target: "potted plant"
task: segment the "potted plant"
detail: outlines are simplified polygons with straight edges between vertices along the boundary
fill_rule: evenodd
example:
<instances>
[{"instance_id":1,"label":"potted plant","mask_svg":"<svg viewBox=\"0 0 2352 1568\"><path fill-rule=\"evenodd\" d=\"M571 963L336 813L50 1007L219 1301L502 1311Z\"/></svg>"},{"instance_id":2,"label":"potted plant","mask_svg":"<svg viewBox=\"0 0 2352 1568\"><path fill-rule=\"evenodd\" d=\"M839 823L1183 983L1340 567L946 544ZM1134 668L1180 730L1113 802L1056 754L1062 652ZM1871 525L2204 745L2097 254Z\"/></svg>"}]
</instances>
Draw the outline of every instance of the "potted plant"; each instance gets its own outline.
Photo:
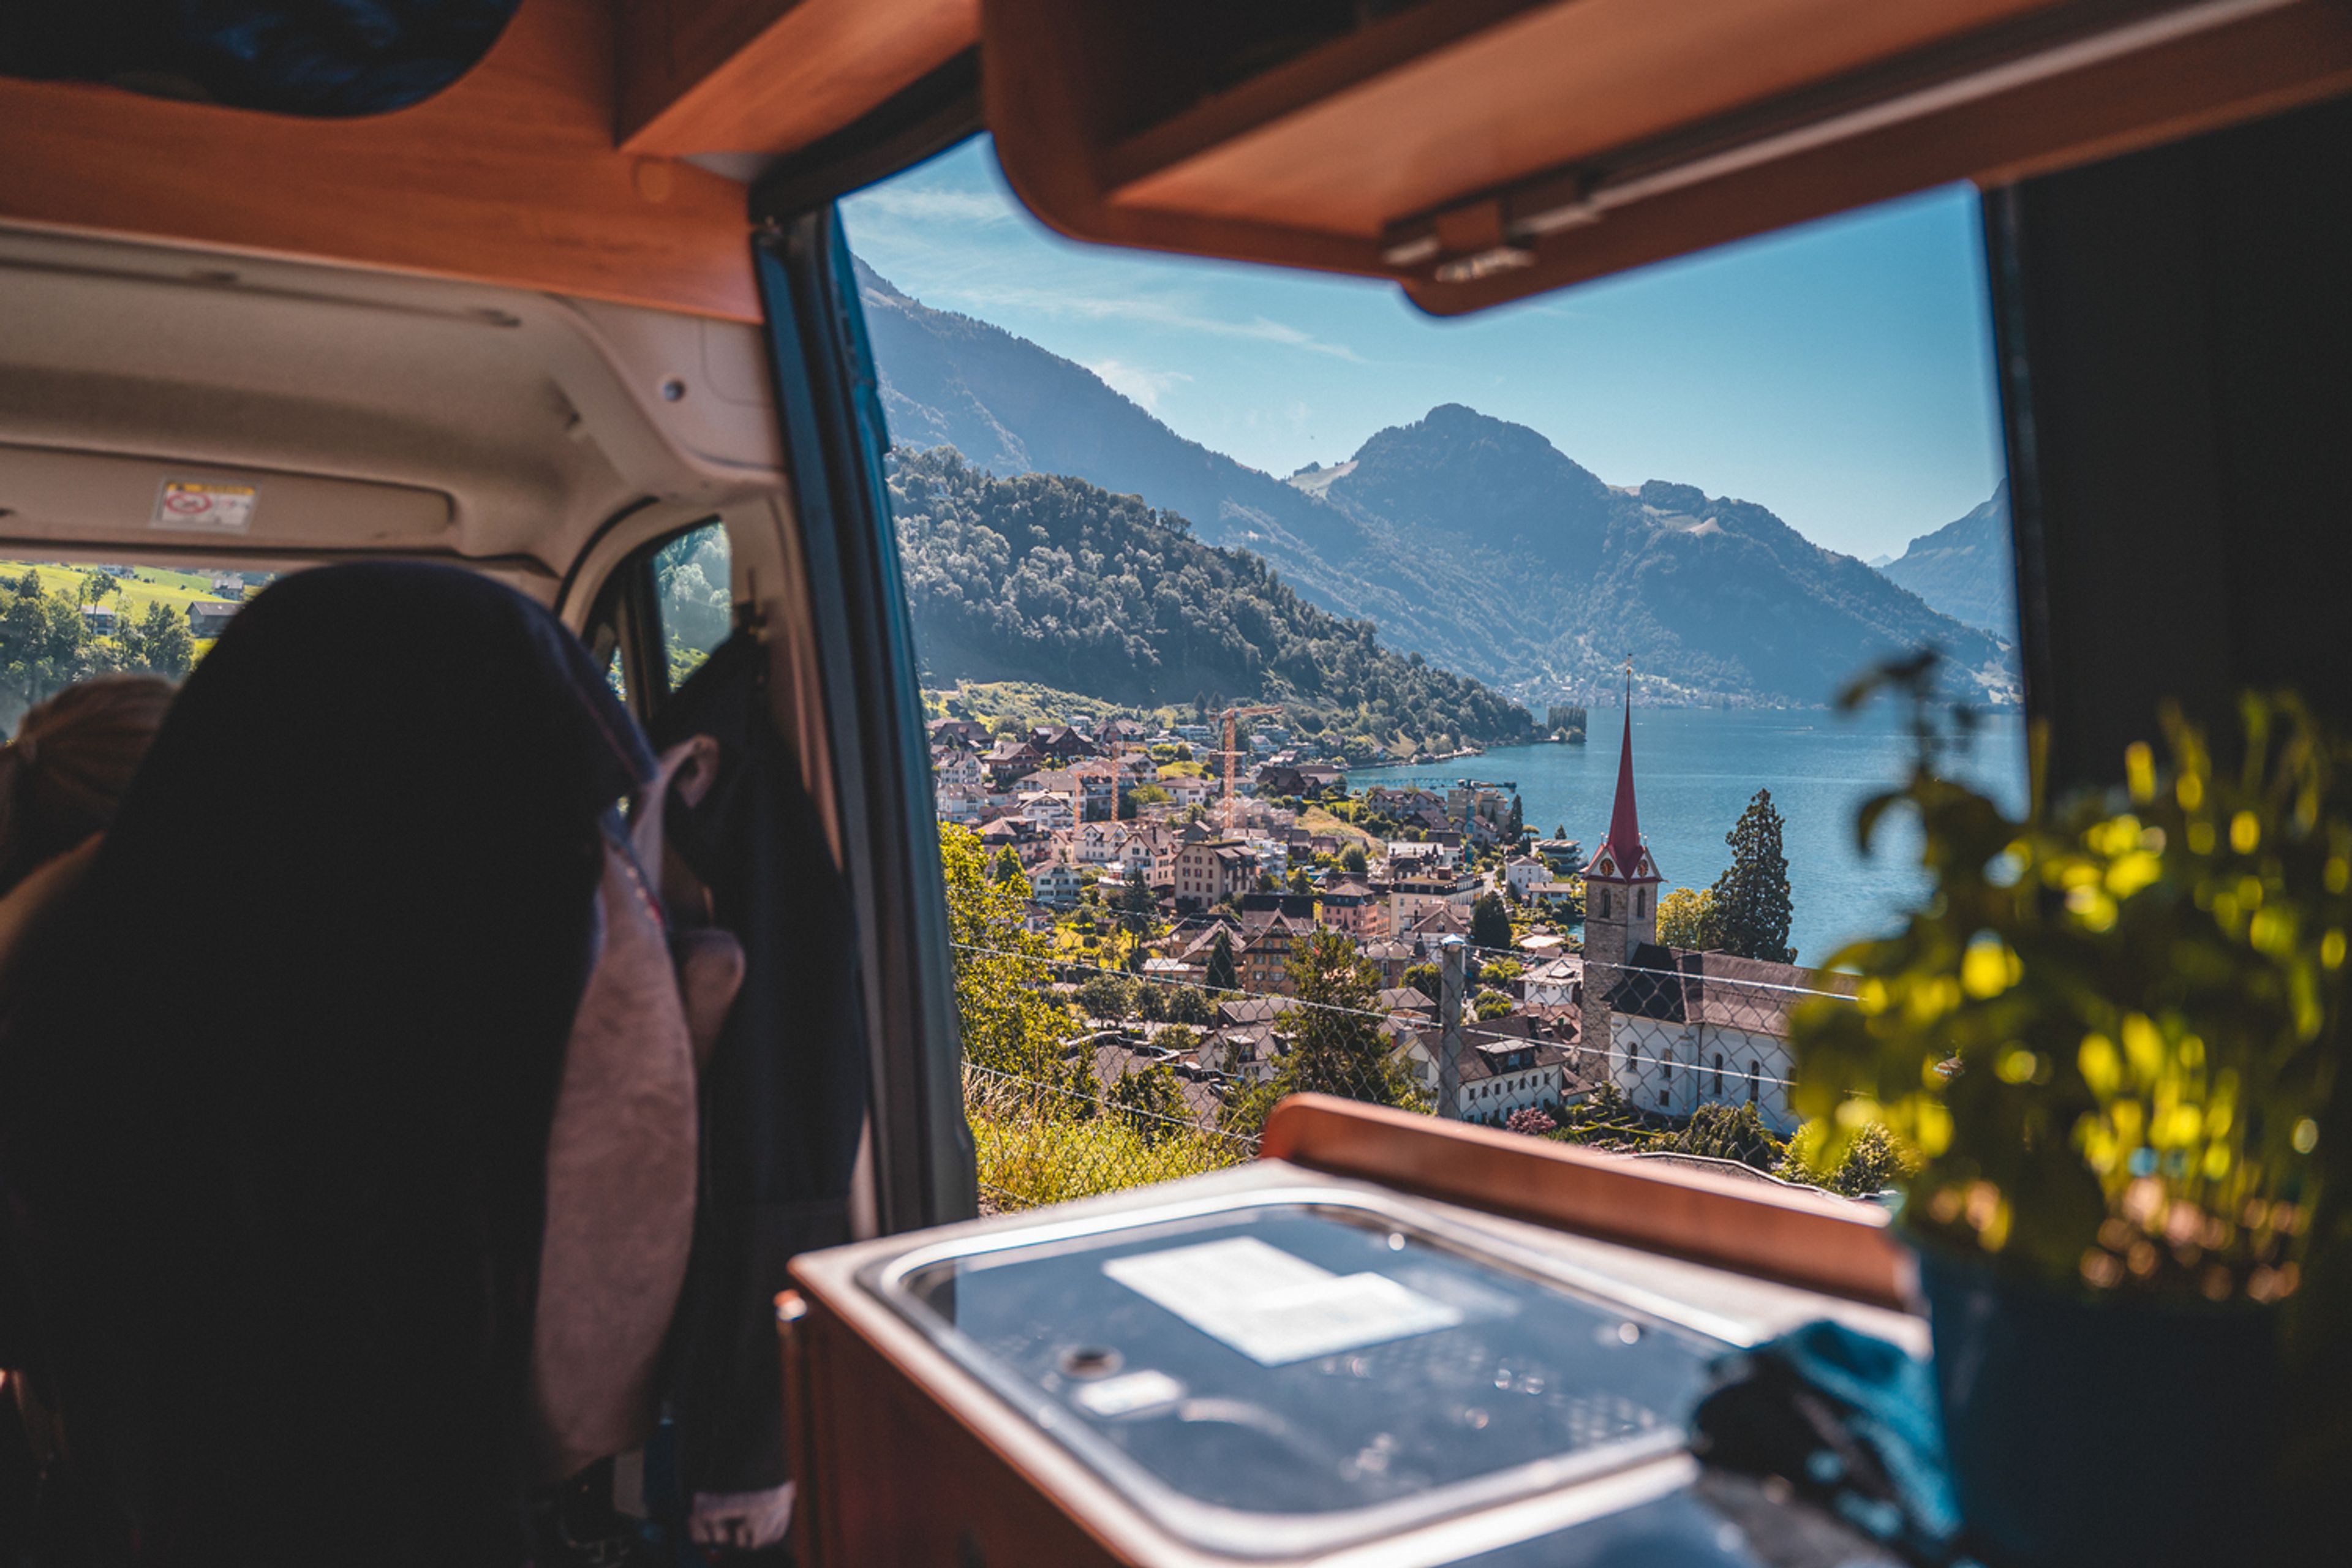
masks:
<instances>
[{"instance_id":1,"label":"potted plant","mask_svg":"<svg viewBox=\"0 0 2352 1568\"><path fill-rule=\"evenodd\" d=\"M1882 1125L1910 1147L1900 1225L1916 1251L1932 1323L1948 1458L1963 1512L1984 1544L2023 1562L2188 1561L2263 1518L2282 1451L2284 1348L2335 1337L2309 1332L2344 1261L2346 1102L2333 1092L2343 1042L2347 938L2352 914L2352 752L2287 694L2244 698L2239 763L2219 768L2205 737L2171 710L2163 717L2169 761L2135 744L2120 788L2051 803L2038 783L2022 821L1944 773L1953 738L1931 707L1931 658L1884 669L1844 698L1850 707L1887 683L1909 690L1917 752L1906 784L1861 808L1856 829L1864 846L1888 810L1916 813L1934 890L1897 935L1849 946L1830 963L1857 975L1853 1001L1813 1003L1790 1020L1808 1155L1831 1169L1855 1138Z\"/></svg>"}]
</instances>

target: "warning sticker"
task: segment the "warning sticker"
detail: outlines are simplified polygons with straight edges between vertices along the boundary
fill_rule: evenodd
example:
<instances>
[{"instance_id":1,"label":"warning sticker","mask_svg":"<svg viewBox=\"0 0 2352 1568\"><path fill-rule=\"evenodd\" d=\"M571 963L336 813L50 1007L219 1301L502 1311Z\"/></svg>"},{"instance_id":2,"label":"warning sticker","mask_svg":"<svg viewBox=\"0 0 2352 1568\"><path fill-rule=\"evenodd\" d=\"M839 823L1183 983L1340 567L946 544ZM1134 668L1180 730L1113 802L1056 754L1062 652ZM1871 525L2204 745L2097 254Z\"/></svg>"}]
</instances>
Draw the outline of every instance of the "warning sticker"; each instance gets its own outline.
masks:
<instances>
[{"instance_id":1,"label":"warning sticker","mask_svg":"<svg viewBox=\"0 0 2352 1568\"><path fill-rule=\"evenodd\" d=\"M216 533L246 533L249 529L257 497L256 486L167 479L161 487L151 522L153 528Z\"/></svg>"},{"instance_id":2,"label":"warning sticker","mask_svg":"<svg viewBox=\"0 0 2352 1568\"><path fill-rule=\"evenodd\" d=\"M1114 1259L1102 1265L1106 1275L1264 1365L1276 1365L1449 1328L1465 1321L1463 1312L1375 1272L1337 1276L1303 1258L1255 1238L1242 1237Z\"/></svg>"}]
</instances>

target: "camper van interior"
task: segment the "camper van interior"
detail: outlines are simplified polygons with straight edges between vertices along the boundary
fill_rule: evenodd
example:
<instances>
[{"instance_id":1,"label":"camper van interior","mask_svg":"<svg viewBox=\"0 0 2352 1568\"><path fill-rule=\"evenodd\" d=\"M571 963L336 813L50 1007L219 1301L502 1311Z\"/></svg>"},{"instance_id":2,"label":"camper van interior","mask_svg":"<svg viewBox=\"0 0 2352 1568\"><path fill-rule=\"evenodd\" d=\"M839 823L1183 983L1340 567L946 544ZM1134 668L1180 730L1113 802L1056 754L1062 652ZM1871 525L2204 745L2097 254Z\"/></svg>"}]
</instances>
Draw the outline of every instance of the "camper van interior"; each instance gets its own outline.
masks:
<instances>
[{"instance_id":1,"label":"camper van interior","mask_svg":"<svg viewBox=\"0 0 2352 1568\"><path fill-rule=\"evenodd\" d=\"M15 734L0 789L0 1563L1318 1566L2319 1562L2352 1440L2352 1093L2327 1097L2345 1054L2337 736L2351 732L2352 7L2326 0L96 0L0 18L0 704ZM1874 1049L1944 1038L1878 1092L1932 1160L2000 1092L2014 1160L1908 1208L1519 1133L1463 1111L1463 943L1433 959L1433 1077L1412 1105L1305 1092L1260 1107L1242 1158L1181 1179L1034 1205L982 1181L968 1007L1025 970L988 968L943 879L923 663L901 578L890 421L839 203L983 136L1013 198L1064 243L1347 278L1454 321L1958 182L1979 194L2034 809L2094 791L2133 836L2081 875L2044 860L2053 958L1994 921L1876 973L1823 979ZM94 819L20 865L33 772L73 749L62 687L150 674L179 683ZM2114 1184L2112 1258L2036 1280L2021 1255L2098 1198L2096 1140L2032 1097L2144 1071L2156 1129ZM2219 996L2234 941L2286 1043L2232 1078L2221 1033L2119 992L2052 1058L2020 999L2175 980ZM1615 827L1580 872L1586 965L1658 932L1645 841ZM1195 773L1208 827L1234 802L1233 717ZM2163 723L2210 734L2221 839ZM2242 728L2245 692L2290 693L2305 750ZM2160 1184L2239 1178L2273 1172L2208 1214ZM1673 978L1692 1030L1715 966ZM2191 844L2229 882L2166 880Z\"/></svg>"}]
</instances>

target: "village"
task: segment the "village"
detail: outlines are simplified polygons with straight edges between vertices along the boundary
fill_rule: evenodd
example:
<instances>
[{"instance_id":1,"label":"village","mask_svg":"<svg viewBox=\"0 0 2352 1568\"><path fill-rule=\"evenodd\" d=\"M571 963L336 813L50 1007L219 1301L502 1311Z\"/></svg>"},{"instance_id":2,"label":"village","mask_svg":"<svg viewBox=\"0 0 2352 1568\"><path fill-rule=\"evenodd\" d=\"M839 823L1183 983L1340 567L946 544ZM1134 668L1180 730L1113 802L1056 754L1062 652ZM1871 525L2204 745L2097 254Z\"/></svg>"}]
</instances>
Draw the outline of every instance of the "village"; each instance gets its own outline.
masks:
<instances>
[{"instance_id":1,"label":"village","mask_svg":"<svg viewBox=\"0 0 2352 1568\"><path fill-rule=\"evenodd\" d=\"M1623 739L1613 811L1589 856L1580 838L1530 831L1509 781L1351 788L1345 770L1293 740L1276 710L1242 709L1208 722L1152 729L1131 718L1075 714L1016 735L950 716L929 726L940 821L976 833L994 881L1025 883L1025 928L1051 944L1054 991L1082 1022L1076 1049L1091 1053L1095 1092L1114 1103L1131 1076L1163 1067L1180 1083L1184 1116L1210 1127L1236 1098L1277 1079L1302 1011L1291 959L1317 932L1337 932L1379 980L1374 1014L1389 1083L1406 1082L1419 1110L1538 1135L1601 1110L1630 1126L1673 1127L1719 1105L1781 1140L1795 1132L1786 1022L1790 1006L1832 981L1799 966L1660 942L1662 878L1640 827L1630 726Z\"/></svg>"}]
</instances>

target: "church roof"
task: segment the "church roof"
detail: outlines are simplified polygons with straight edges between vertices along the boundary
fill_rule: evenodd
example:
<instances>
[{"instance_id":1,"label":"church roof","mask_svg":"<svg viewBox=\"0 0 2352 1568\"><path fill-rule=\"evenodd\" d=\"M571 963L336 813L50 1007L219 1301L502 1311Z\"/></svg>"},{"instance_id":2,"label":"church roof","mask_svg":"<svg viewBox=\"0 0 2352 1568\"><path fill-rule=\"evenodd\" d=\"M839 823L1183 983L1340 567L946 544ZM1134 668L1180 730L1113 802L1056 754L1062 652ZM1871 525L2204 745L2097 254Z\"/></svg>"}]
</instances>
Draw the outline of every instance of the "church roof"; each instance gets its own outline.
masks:
<instances>
[{"instance_id":1,"label":"church roof","mask_svg":"<svg viewBox=\"0 0 2352 1568\"><path fill-rule=\"evenodd\" d=\"M1786 1038L1788 1012L1797 1004L1816 994L1852 994L1852 976L1717 952L1643 944L1636 948L1612 979L1605 997L1612 1013L1673 1023L1696 1022Z\"/></svg>"}]
</instances>

